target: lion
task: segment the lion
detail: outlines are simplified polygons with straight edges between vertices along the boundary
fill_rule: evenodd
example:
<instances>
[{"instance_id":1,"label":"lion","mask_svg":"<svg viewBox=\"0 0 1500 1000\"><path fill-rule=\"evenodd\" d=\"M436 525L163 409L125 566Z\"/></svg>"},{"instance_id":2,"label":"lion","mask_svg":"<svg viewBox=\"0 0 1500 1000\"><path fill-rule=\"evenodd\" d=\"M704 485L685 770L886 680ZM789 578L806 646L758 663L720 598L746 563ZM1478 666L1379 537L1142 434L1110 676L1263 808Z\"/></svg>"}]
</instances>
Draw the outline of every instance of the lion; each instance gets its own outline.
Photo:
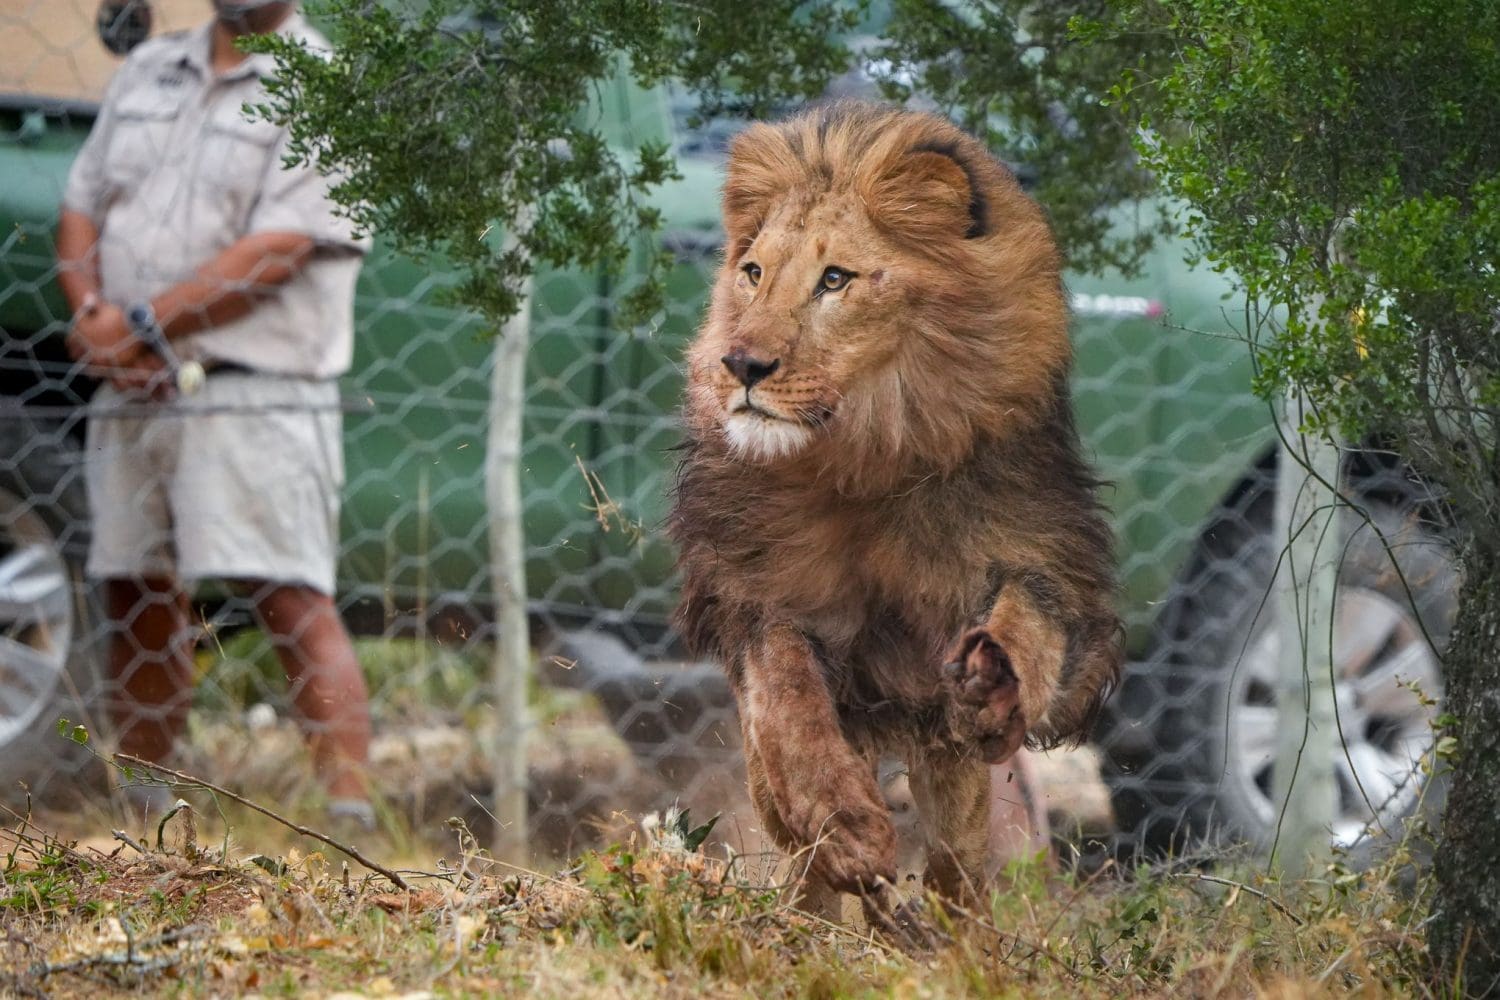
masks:
<instances>
[{"instance_id":1,"label":"lion","mask_svg":"<svg viewBox=\"0 0 1500 1000\"><path fill-rule=\"evenodd\" d=\"M874 772L881 756L903 756L924 834L925 884L952 901L970 900L984 882L991 765L1009 760L1023 744L1041 749L1084 737L1120 671L1123 632L1114 607L1112 538L1076 433L1067 382L1071 358L1060 255L1043 212L981 143L940 117L874 104L839 102L775 125L753 124L733 141L721 203L727 242L705 320L687 352L683 451L669 523L684 584L676 621L689 646L725 668L739 710L751 799L762 824L782 850L807 859L800 897L805 908L836 914L841 892L881 900L896 877L896 835Z\"/></svg>"}]
</instances>

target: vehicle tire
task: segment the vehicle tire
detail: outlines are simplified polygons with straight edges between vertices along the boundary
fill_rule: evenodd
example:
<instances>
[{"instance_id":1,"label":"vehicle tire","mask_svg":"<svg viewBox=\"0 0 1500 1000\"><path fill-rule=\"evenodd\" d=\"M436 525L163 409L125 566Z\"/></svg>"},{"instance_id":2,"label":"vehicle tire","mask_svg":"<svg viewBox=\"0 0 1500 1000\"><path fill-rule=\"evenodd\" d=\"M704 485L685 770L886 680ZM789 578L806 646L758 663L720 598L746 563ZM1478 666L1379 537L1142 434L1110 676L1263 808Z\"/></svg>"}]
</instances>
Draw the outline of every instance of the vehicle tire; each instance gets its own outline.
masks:
<instances>
[{"instance_id":1,"label":"vehicle tire","mask_svg":"<svg viewBox=\"0 0 1500 1000\"><path fill-rule=\"evenodd\" d=\"M1241 842L1264 851L1274 842L1280 809L1272 796L1273 762L1279 725L1276 684L1281 658L1271 587L1281 549L1273 530L1274 472L1270 471L1229 503L1171 594L1158 621L1156 641L1143 663L1131 665L1100 742L1123 846L1180 852ZM1419 497L1395 498L1386 490L1363 504L1369 520L1347 512L1335 612L1336 703L1344 745L1333 763L1339 799L1332 839L1349 847L1403 826L1402 819L1436 805L1441 789L1424 790L1413 763L1432 743L1430 723L1437 709L1402 682L1409 682L1434 701L1443 694L1439 656L1456 612L1459 578L1447 549L1434 530L1419 517Z\"/></svg>"},{"instance_id":2,"label":"vehicle tire","mask_svg":"<svg viewBox=\"0 0 1500 1000\"><path fill-rule=\"evenodd\" d=\"M99 601L82 574L88 530L79 445L63 422L34 418L18 408L0 410L0 457L0 488L0 799L14 802L25 798L28 790L38 804L54 804L62 793L78 788L78 778L90 760L85 750L58 734L58 719L89 725L89 705L98 699Z\"/></svg>"}]
</instances>

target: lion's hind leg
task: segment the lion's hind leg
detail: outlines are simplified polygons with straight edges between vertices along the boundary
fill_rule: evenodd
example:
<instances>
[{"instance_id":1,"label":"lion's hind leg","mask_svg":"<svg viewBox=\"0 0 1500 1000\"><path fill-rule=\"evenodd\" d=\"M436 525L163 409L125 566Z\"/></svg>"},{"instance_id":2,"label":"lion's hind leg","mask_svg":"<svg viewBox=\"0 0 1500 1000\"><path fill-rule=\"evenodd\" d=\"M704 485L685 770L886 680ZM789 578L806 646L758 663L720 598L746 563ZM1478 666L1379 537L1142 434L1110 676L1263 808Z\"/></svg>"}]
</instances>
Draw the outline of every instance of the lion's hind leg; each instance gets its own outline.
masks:
<instances>
[{"instance_id":1,"label":"lion's hind leg","mask_svg":"<svg viewBox=\"0 0 1500 1000\"><path fill-rule=\"evenodd\" d=\"M948 749L916 753L909 762L909 784L920 818L926 855L924 887L961 906L971 906L981 899L987 887L986 861L988 856L991 794L990 767L974 756L958 756Z\"/></svg>"}]
</instances>

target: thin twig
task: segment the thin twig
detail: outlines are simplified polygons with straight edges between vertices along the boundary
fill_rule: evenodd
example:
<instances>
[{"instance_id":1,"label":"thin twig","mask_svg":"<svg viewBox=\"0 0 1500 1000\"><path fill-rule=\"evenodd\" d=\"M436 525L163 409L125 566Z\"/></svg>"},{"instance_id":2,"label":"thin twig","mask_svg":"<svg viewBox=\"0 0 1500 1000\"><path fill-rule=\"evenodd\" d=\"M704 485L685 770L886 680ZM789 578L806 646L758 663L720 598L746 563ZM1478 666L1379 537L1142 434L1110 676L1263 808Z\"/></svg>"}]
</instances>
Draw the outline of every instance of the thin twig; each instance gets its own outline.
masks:
<instances>
[{"instance_id":1,"label":"thin twig","mask_svg":"<svg viewBox=\"0 0 1500 1000\"><path fill-rule=\"evenodd\" d=\"M54 847L72 859L95 870L101 870L98 862L44 831L38 830L44 838L38 843L45 848ZM19 830L11 830L7 828L0 828L0 832L16 837L18 846L25 846L35 854L37 839ZM30 824L30 821L2 802L0 808L25 823Z\"/></svg>"},{"instance_id":2,"label":"thin twig","mask_svg":"<svg viewBox=\"0 0 1500 1000\"><path fill-rule=\"evenodd\" d=\"M506 868L519 874L543 880L553 884L586 894L592 894L593 890L576 882L571 882L508 862L486 856L476 856L473 860L479 863ZM575 868L561 874L577 873L581 868Z\"/></svg>"},{"instance_id":3,"label":"thin twig","mask_svg":"<svg viewBox=\"0 0 1500 1000\"><path fill-rule=\"evenodd\" d=\"M356 848L342 843L325 834L297 823L247 798L209 781L123 752L116 752L114 756L117 760L143 767L176 779L175 783L205 789L224 796L264 815L299 833L324 843L346 855L367 868L382 875L403 891L411 891L411 887L403 877L396 872L369 859Z\"/></svg>"},{"instance_id":4,"label":"thin twig","mask_svg":"<svg viewBox=\"0 0 1500 1000\"><path fill-rule=\"evenodd\" d=\"M31 967L28 974L39 979L61 972L73 972L96 966L119 966L145 972L167 967L179 961L176 955L150 957L137 954L138 949L159 947L202 935L210 931L208 926L193 924L165 932L155 937L142 942L136 942L127 934L127 947L124 953L112 952L88 956L61 963L39 963Z\"/></svg>"},{"instance_id":5,"label":"thin twig","mask_svg":"<svg viewBox=\"0 0 1500 1000\"><path fill-rule=\"evenodd\" d=\"M951 900L940 900L941 906L951 918L955 913L982 929L997 935L1002 941L1008 939L1012 944L1012 955L1017 945L1030 951L1029 959L1046 958L1062 968L1067 973L1075 978L1090 982L1099 982L1097 977L1078 966L1076 962L1065 959L1047 946L1009 931L1001 930L990 920L971 909ZM1010 964L1008 956L1005 964Z\"/></svg>"},{"instance_id":6,"label":"thin twig","mask_svg":"<svg viewBox=\"0 0 1500 1000\"><path fill-rule=\"evenodd\" d=\"M1168 876L1173 878L1188 879L1213 883L1231 887L1247 892L1263 900L1300 926L1306 926L1306 920L1298 915L1282 903L1264 892L1244 883L1229 879L1197 872L1168 872Z\"/></svg>"},{"instance_id":7,"label":"thin twig","mask_svg":"<svg viewBox=\"0 0 1500 1000\"><path fill-rule=\"evenodd\" d=\"M875 936L871 927L871 934L862 933L854 928L832 920L821 915L801 910L789 904L778 904L792 911L796 916L821 926L826 931L852 938L867 946L880 950L893 957L901 956L902 952L891 944Z\"/></svg>"},{"instance_id":8,"label":"thin twig","mask_svg":"<svg viewBox=\"0 0 1500 1000\"><path fill-rule=\"evenodd\" d=\"M126 845L131 847L148 860L160 868L165 869L165 867L153 853L122 830L115 829L111 831L114 839Z\"/></svg>"}]
</instances>

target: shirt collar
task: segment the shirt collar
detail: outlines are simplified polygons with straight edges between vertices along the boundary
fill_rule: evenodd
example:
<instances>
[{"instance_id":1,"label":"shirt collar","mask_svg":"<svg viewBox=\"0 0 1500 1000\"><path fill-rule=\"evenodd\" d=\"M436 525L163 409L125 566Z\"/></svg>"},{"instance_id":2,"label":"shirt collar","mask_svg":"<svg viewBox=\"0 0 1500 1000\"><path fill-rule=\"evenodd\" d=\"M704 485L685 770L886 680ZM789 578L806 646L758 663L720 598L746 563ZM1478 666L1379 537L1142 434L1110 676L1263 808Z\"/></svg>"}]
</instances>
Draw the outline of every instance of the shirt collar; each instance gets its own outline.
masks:
<instances>
[{"instance_id":1,"label":"shirt collar","mask_svg":"<svg viewBox=\"0 0 1500 1000\"><path fill-rule=\"evenodd\" d=\"M212 34L214 23L212 19L186 34L179 65L192 68L206 80L211 78ZM219 79L230 81L256 76L263 78L273 74L277 64L273 56L262 53L254 53ZM305 36L307 28L306 21L299 7L295 7L272 34L286 37L297 38Z\"/></svg>"}]
</instances>

